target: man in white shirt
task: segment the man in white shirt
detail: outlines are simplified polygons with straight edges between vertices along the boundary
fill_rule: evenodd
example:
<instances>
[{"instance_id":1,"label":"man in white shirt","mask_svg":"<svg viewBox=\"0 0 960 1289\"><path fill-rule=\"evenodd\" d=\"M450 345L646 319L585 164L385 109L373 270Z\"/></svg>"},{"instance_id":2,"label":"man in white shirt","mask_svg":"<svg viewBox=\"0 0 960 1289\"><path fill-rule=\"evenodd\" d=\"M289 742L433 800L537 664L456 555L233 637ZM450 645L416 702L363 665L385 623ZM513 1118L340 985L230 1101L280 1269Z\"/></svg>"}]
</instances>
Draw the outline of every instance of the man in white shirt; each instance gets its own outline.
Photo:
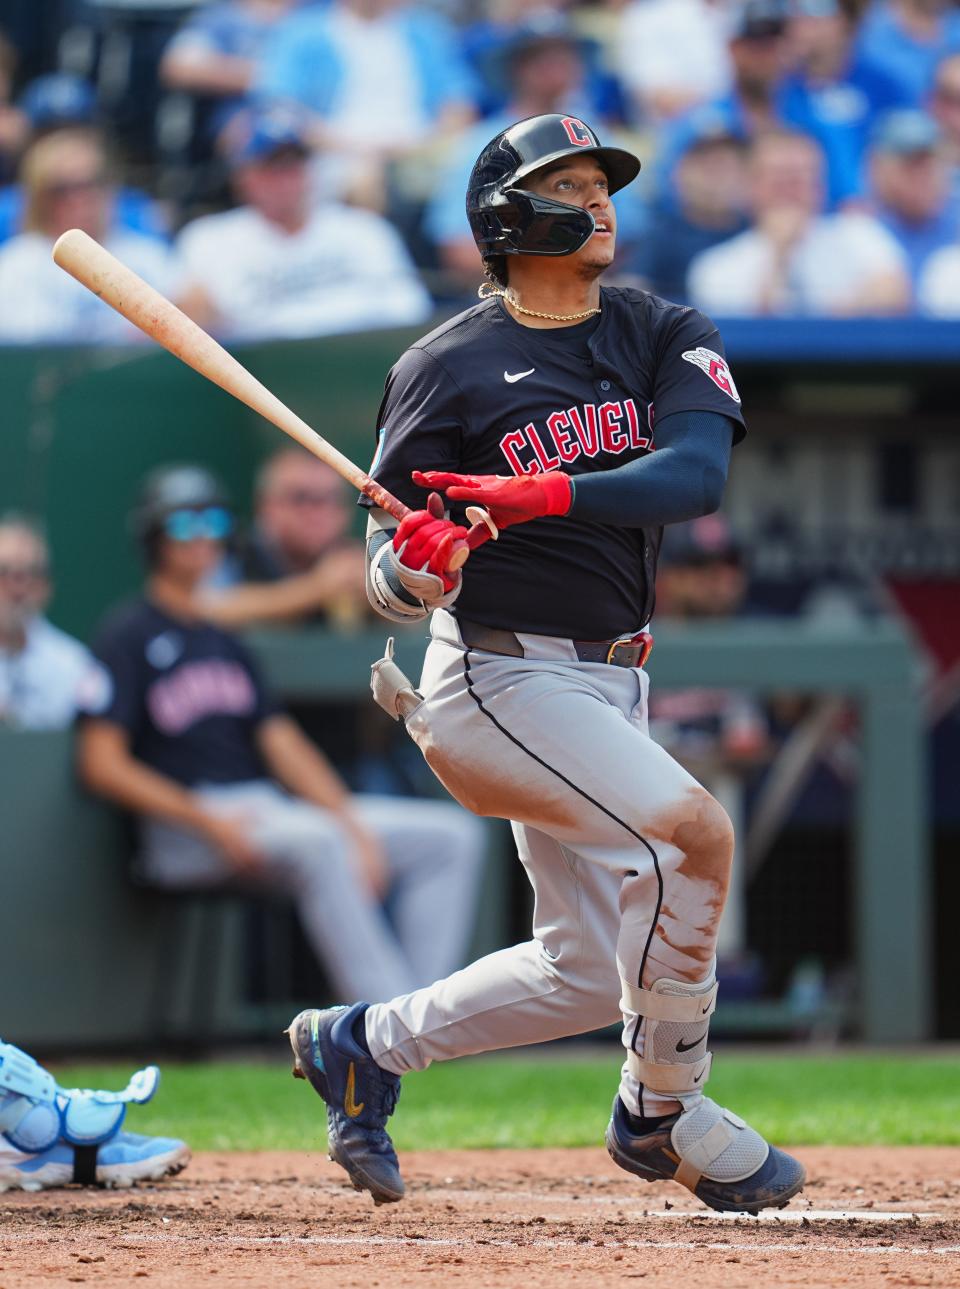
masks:
<instances>
[{"instance_id":1,"label":"man in white shirt","mask_svg":"<svg viewBox=\"0 0 960 1289\"><path fill-rule=\"evenodd\" d=\"M752 228L694 257L688 275L689 302L696 308L720 316L845 316L892 315L908 311L911 292L905 256L894 237L868 214L850 211L824 215L824 154L813 137L780 128L760 135L751 148L748 178Z\"/></svg>"},{"instance_id":2,"label":"man in white shirt","mask_svg":"<svg viewBox=\"0 0 960 1289\"><path fill-rule=\"evenodd\" d=\"M0 250L0 343L121 343L144 338L141 332L53 263L51 253L55 240L67 229L78 227L103 244L124 263L166 295L176 294L176 276L170 254L163 242L115 225L112 219L113 198L103 146L95 132L81 128L66 128L42 137L29 148L20 167L25 197L24 232L10 239Z\"/></svg>"},{"instance_id":3,"label":"man in white shirt","mask_svg":"<svg viewBox=\"0 0 960 1289\"><path fill-rule=\"evenodd\" d=\"M385 219L369 211L332 202L312 205L305 121L290 109L278 106L254 110L229 141L234 190L242 204L232 211L199 218L186 226L176 244L186 276L185 309L201 324L230 339L300 338L418 323L428 316L432 305L398 233Z\"/></svg>"},{"instance_id":4,"label":"man in white shirt","mask_svg":"<svg viewBox=\"0 0 960 1289\"><path fill-rule=\"evenodd\" d=\"M954 319L960 317L960 245L952 245L940 249L929 256L920 275L917 290L917 304L920 312L935 317Z\"/></svg>"},{"instance_id":5,"label":"man in white shirt","mask_svg":"<svg viewBox=\"0 0 960 1289\"><path fill-rule=\"evenodd\" d=\"M79 685L90 667L90 655L83 645L53 625L42 615L51 593L47 545L38 527L26 517L9 515L0 519L0 725L23 729L49 729L69 727L75 717Z\"/></svg>"},{"instance_id":6,"label":"man in white shirt","mask_svg":"<svg viewBox=\"0 0 960 1289\"><path fill-rule=\"evenodd\" d=\"M672 119L696 104L717 97L731 87L732 73L728 42L730 22L724 0L634 0L623 10L618 45L620 51L619 74L634 99L640 119L658 122Z\"/></svg>"}]
</instances>

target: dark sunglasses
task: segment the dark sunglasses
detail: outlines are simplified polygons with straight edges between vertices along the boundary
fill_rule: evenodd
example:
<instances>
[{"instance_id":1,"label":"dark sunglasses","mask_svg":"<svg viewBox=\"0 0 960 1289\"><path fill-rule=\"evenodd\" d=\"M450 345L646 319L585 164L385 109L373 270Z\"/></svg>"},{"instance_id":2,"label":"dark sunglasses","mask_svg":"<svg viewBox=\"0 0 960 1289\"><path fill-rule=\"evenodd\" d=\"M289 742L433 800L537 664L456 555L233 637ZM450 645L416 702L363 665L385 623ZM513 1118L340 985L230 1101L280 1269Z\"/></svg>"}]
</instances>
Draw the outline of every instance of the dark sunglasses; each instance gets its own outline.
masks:
<instances>
[{"instance_id":1,"label":"dark sunglasses","mask_svg":"<svg viewBox=\"0 0 960 1289\"><path fill-rule=\"evenodd\" d=\"M171 512L164 520L163 530L167 537L179 542L186 542L199 539L222 541L229 536L233 528L233 518L224 507L209 507L201 510L184 509Z\"/></svg>"}]
</instances>

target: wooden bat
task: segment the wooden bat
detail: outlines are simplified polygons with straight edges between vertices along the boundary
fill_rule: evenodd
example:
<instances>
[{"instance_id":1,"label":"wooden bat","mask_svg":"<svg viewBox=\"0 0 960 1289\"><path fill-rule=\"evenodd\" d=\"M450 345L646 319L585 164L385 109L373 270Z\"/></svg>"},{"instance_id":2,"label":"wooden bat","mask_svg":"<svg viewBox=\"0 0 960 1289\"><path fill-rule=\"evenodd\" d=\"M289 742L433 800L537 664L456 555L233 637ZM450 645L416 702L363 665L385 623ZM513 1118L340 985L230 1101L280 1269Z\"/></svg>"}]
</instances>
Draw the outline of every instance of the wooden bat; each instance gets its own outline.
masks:
<instances>
[{"instance_id":1,"label":"wooden bat","mask_svg":"<svg viewBox=\"0 0 960 1289\"><path fill-rule=\"evenodd\" d=\"M194 321L84 232L74 228L64 233L57 241L52 252L55 263L179 359L264 417L332 468L377 505L401 521L412 511L303 421ZM470 507L467 512L472 525L467 539L453 545L447 567L451 573L464 565L471 551L497 532L492 520L482 507Z\"/></svg>"}]
</instances>

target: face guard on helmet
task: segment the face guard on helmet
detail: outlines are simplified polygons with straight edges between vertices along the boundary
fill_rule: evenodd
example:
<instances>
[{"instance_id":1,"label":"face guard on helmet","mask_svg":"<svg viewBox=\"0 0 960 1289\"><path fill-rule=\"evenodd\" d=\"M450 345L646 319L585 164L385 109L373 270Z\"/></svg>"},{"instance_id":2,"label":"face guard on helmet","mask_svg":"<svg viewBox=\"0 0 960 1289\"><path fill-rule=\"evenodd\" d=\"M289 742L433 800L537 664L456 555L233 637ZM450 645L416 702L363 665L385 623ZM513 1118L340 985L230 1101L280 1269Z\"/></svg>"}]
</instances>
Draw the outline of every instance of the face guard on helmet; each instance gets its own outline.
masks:
<instances>
[{"instance_id":1,"label":"face guard on helmet","mask_svg":"<svg viewBox=\"0 0 960 1289\"><path fill-rule=\"evenodd\" d=\"M640 170L640 162L634 155L622 149L602 146L593 130L579 119L555 113L525 119L498 135L483 149L471 173L466 199L467 215L481 256L520 254L559 256L573 254L583 246L594 232L594 219L588 210L534 193L523 187L522 181L537 170L570 156L585 155L594 156L607 176L611 195L631 182Z\"/></svg>"}]
</instances>

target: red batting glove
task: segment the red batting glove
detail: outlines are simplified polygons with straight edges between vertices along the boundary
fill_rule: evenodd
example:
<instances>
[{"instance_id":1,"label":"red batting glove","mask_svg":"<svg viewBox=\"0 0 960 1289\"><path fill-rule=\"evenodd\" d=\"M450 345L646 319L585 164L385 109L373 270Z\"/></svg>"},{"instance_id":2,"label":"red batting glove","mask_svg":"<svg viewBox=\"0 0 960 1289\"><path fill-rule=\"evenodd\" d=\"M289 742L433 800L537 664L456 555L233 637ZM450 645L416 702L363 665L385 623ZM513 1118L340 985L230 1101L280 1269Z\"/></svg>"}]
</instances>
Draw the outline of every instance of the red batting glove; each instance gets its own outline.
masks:
<instances>
[{"instance_id":1,"label":"red batting glove","mask_svg":"<svg viewBox=\"0 0 960 1289\"><path fill-rule=\"evenodd\" d=\"M486 507L498 529L546 515L566 515L572 503L572 484L570 476L559 470L523 476L466 475L437 471L413 471L412 478L419 486L440 489L450 500L476 502Z\"/></svg>"},{"instance_id":2,"label":"red batting glove","mask_svg":"<svg viewBox=\"0 0 960 1289\"><path fill-rule=\"evenodd\" d=\"M447 569L454 544L467 538L467 529L443 517L444 511L442 499L434 492L427 500L427 509L412 511L402 520L394 535L393 548L400 563L416 571L426 571L441 579L445 593L453 590L457 583L459 571L450 574Z\"/></svg>"}]
</instances>

